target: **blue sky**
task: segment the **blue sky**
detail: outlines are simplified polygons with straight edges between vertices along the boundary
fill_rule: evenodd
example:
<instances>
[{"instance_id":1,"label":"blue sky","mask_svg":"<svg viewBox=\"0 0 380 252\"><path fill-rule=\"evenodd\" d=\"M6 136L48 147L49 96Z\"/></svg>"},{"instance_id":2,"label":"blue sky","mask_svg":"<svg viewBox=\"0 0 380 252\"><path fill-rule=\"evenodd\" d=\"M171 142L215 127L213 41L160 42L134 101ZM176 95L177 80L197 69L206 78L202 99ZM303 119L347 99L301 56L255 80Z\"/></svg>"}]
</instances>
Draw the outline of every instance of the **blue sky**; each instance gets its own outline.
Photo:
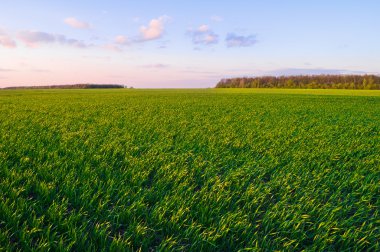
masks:
<instances>
[{"instance_id":1,"label":"blue sky","mask_svg":"<svg viewBox=\"0 0 380 252\"><path fill-rule=\"evenodd\" d=\"M118 83L141 88L175 87L182 88L213 87L220 78L239 76L334 73L341 74L361 74L370 73L379 74L380 44L380 1L324 1L245 1L241 0L229 1L199 0L187 1L110 1L85 1L7 0L1 2L0 19L0 87L16 85L40 85L82 83Z\"/></svg>"}]
</instances>

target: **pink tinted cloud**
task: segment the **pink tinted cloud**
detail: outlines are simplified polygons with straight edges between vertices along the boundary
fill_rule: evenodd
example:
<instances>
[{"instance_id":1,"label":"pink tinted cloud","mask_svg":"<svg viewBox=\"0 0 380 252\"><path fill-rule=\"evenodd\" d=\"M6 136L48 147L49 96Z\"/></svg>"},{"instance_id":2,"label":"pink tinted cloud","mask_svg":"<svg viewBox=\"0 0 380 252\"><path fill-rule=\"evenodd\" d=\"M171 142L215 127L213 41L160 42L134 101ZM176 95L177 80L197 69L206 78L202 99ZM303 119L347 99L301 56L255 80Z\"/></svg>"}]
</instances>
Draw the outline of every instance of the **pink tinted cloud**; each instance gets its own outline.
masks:
<instances>
[{"instance_id":1,"label":"pink tinted cloud","mask_svg":"<svg viewBox=\"0 0 380 252\"><path fill-rule=\"evenodd\" d=\"M16 46L16 42L4 31L0 29L0 45L7 48L15 48Z\"/></svg>"},{"instance_id":2,"label":"pink tinted cloud","mask_svg":"<svg viewBox=\"0 0 380 252\"><path fill-rule=\"evenodd\" d=\"M28 46L31 47L36 47L41 44L49 44L56 43L69 46L80 48L86 48L90 46L91 45L88 45L82 41L74 39L68 38L66 38L66 36L58 34L53 34L44 32L34 31L23 31L19 33L18 38Z\"/></svg>"},{"instance_id":3,"label":"pink tinted cloud","mask_svg":"<svg viewBox=\"0 0 380 252\"><path fill-rule=\"evenodd\" d=\"M195 30L190 30L189 33L191 35L193 43L196 44L198 44L209 45L218 43L219 36L210 29L208 25L202 25Z\"/></svg>"},{"instance_id":4,"label":"pink tinted cloud","mask_svg":"<svg viewBox=\"0 0 380 252\"><path fill-rule=\"evenodd\" d=\"M231 48L232 47L247 47L255 45L257 42L257 40L256 35L251 35L247 36L237 35L233 33L229 33L228 35L227 33L226 41L227 47Z\"/></svg>"},{"instance_id":5,"label":"pink tinted cloud","mask_svg":"<svg viewBox=\"0 0 380 252\"><path fill-rule=\"evenodd\" d=\"M145 65L140 66L143 68L150 68L159 69L168 68L169 66L170 65L159 63L155 64L151 64Z\"/></svg>"},{"instance_id":6,"label":"pink tinted cloud","mask_svg":"<svg viewBox=\"0 0 380 252\"><path fill-rule=\"evenodd\" d=\"M141 26L139 31L140 33L139 35L132 37L128 37L124 35L119 35L114 38L113 45L119 52L120 46L129 46L138 43L142 43L153 40L160 39L163 35L165 31L165 24L172 19L168 16L164 15L157 18L151 20L147 26ZM110 47L110 45L107 46Z\"/></svg>"},{"instance_id":7,"label":"pink tinted cloud","mask_svg":"<svg viewBox=\"0 0 380 252\"><path fill-rule=\"evenodd\" d=\"M90 29L91 27L92 26L88 23L83 21L81 21L74 17L69 17L65 19L64 18L64 23L65 23L70 26L77 29Z\"/></svg>"},{"instance_id":8,"label":"pink tinted cloud","mask_svg":"<svg viewBox=\"0 0 380 252\"><path fill-rule=\"evenodd\" d=\"M8 69L0 68L0 72L12 72L15 70L11 69Z\"/></svg>"},{"instance_id":9,"label":"pink tinted cloud","mask_svg":"<svg viewBox=\"0 0 380 252\"><path fill-rule=\"evenodd\" d=\"M130 44L130 40L128 39L129 38L123 35L119 35L115 37L115 43L121 45L125 45Z\"/></svg>"},{"instance_id":10,"label":"pink tinted cloud","mask_svg":"<svg viewBox=\"0 0 380 252\"><path fill-rule=\"evenodd\" d=\"M114 44L106 44L102 46L100 46L104 49L115 52L121 52L123 51L118 45Z\"/></svg>"},{"instance_id":11,"label":"pink tinted cloud","mask_svg":"<svg viewBox=\"0 0 380 252\"><path fill-rule=\"evenodd\" d=\"M141 26L140 29L140 34L143 41L153 40L161 38L164 32L165 28L165 24L170 18L167 16L161 16L161 17L154 19L153 19L149 22L148 26Z\"/></svg>"},{"instance_id":12,"label":"pink tinted cloud","mask_svg":"<svg viewBox=\"0 0 380 252\"><path fill-rule=\"evenodd\" d=\"M0 45L5 47L8 48L15 48L16 46L16 42L11 38L7 36L1 35L0 36Z\"/></svg>"}]
</instances>

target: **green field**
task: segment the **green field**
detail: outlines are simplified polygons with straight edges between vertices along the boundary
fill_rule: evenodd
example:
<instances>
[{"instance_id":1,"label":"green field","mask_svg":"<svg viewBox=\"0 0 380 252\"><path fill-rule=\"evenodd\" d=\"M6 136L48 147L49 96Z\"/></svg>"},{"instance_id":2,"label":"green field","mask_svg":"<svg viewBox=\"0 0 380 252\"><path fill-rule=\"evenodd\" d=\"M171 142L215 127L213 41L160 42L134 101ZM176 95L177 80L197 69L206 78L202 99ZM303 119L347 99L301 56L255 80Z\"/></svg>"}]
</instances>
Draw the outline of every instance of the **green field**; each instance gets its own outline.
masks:
<instances>
[{"instance_id":1,"label":"green field","mask_svg":"<svg viewBox=\"0 0 380 252\"><path fill-rule=\"evenodd\" d=\"M380 251L380 91L324 90L206 89L201 90L0 90L0 250L27 250L118 251L122 250L199 251L302 251Z\"/></svg>"}]
</instances>

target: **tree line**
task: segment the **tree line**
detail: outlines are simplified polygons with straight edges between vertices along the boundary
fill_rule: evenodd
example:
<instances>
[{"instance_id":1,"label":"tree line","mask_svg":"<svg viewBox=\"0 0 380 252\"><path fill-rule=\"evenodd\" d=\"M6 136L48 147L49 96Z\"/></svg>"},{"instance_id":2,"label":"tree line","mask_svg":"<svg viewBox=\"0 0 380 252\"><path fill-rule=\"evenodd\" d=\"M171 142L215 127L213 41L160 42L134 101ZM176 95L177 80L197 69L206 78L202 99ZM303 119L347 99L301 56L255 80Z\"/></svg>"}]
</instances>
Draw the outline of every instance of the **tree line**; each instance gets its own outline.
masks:
<instances>
[{"instance_id":1,"label":"tree line","mask_svg":"<svg viewBox=\"0 0 380 252\"><path fill-rule=\"evenodd\" d=\"M95 89L114 88L124 88L128 87L126 85L114 84L73 84L71 85L59 85L39 86L25 86L7 87L3 89Z\"/></svg>"},{"instance_id":2,"label":"tree line","mask_svg":"<svg viewBox=\"0 0 380 252\"><path fill-rule=\"evenodd\" d=\"M221 80L217 83L216 88L290 88L313 89L355 89L378 90L380 89L380 76L372 75L299 75L295 76L283 76L277 77L273 76L253 77L231 78Z\"/></svg>"}]
</instances>

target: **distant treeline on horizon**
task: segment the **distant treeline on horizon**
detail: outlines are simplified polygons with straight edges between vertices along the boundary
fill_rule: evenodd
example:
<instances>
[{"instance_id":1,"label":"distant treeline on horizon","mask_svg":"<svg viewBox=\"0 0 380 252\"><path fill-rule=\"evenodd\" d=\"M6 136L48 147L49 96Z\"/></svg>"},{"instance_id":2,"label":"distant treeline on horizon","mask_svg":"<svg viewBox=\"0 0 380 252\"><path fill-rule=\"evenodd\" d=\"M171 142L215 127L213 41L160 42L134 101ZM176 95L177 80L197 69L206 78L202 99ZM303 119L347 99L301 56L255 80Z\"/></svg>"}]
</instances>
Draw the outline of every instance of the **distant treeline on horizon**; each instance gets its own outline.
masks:
<instances>
[{"instance_id":1,"label":"distant treeline on horizon","mask_svg":"<svg viewBox=\"0 0 380 252\"><path fill-rule=\"evenodd\" d=\"M216 88L290 88L313 89L355 89L378 90L380 89L380 76L372 75L299 75L295 76L283 76L277 77L273 76L253 77L247 77L223 79L216 85Z\"/></svg>"},{"instance_id":2,"label":"distant treeline on horizon","mask_svg":"<svg viewBox=\"0 0 380 252\"><path fill-rule=\"evenodd\" d=\"M125 85L115 84L74 84L70 85L59 85L39 86L25 86L7 87L3 89L93 89L102 88L100 89L107 88L126 88L126 86Z\"/></svg>"}]
</instances>

